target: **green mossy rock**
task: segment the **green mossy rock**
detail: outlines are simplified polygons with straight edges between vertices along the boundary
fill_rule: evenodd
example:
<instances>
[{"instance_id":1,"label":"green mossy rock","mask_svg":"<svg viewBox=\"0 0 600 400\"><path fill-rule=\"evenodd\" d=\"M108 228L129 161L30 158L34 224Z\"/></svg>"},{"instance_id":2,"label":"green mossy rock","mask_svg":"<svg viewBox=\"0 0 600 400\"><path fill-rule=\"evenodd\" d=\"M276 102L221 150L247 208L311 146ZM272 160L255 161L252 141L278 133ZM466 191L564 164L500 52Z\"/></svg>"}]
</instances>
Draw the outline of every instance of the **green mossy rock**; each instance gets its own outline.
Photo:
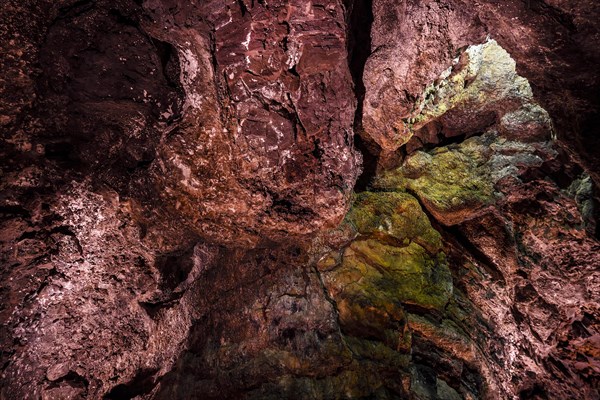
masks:
<instances>
[{"instance_id":1,"label":"green mossy rock","mask_svg":"<svg viewBox=\"0 0 600 400\"><path fill-rule=\"evenodd\" d=\"M429 132L428 127L435 126L447 137L483 134L465 140L461 143L437 148L430 152L416 151L398 169L386 172L377 178L373 188L386 190L405 191L414 194L434 217L444 225L455 225L479 215L482 209L494 201L494 184L507 175L517 176L520 168L541 165L541 160L536 154L536 148L548 147L546 143L552 136L552 122L547 112L534 102L532 90L527 80L517 74L515 62L506 51L492 39L485 43L468 47L452 66L424 91L422 98L415 106L414 116L405 121L410 130L424 135L419 137L422 143L437 142L422 132Z\"/></svg>"},{"instance_id":2,"label":"green mossy rock","mask_svg":"<svg viewBox=\"0 0 600 400\"><path fill-rule=\"evenodd\" d=\"M494 200L494 188L491 169L488 163L490 156L490 145L488 138L473 137L458 145L438 148L430 153L419 151L407 159L403 166L383 174L373 185L377 188L402 191L407 190L415 194L427 208L438 220L446 225L452 225L476 215L481 208Z\"/></svg>"},{"instance_id":3,"label":"green mossy rock","mask_svg":"<svg viewBox=\"0 0 600 400\"><path fill-rule=\"evenodd\" d=\"M351 294L356 297L365 297L369 299L371 304L384 310L399 306L404 303L430 309L443 309L452 294L452 280L443 252L432 254L416 243L411 243L404 247L393 246L373 239L355 241L345 250L341 267L332 272L332 277L339 282L346 280L348 286L344 288L347 295ZM358 281L353 280L358 277Z\"/></svg>"},{"instance_id":4,"label":"green mossy rock","mask_svg":"<svg viewBox=\"0 0 600 400\"><path fill-rule=\"evenodd\" d=\"M317 268L322 271L323 281L331 297L336 303L343 332L348 336L379 341L397 352L408 353L410 349L410 335L403 306L409 305L424 309L442 312L452 295L453 288L451 275L443 250L441 236L431 225L428 218L414 197L406 193L382 192L366 192L357 195L345 221L356 230L358 235L341 253L333 252L322 259Z\"/></svg>"},{"instance_id":5,"label":"green mossy rock","mask_svg":"<svg viewBox=\"0 0 600 400\"><path fill-rule=\"evenodd\" d=\"M351 224L358 233L375 237L381 241L393 242L397 244L407 245L414 241L431 253L435 253L441 250L442 246L441 236L431 225L427 216L422 210L417 200L407 193L363 192L355 196L354 203L345 220Z\"/></svg>"},{"instance_id":6,"label":"green mossy rock","mask_svg":"<svg viewBox=\"0 0 600 400\"><path fill-rule=\"evenodd\" d=\"M427 124L444 116L444 126L454 132L461 124L463 129L469 130L478 126L478 120L482 120L484 116L491 113L501 116L533 102L533 93L527 80L517 74L515 62L507 52L492 39L485 43L468 47L465 52L455 60L455 64L441 75L436 82L427 87L415 109L415 116L406 120L409 131L416 131ZM457 126L456 121L462 122Z\"/></svg>"}]
</instances>

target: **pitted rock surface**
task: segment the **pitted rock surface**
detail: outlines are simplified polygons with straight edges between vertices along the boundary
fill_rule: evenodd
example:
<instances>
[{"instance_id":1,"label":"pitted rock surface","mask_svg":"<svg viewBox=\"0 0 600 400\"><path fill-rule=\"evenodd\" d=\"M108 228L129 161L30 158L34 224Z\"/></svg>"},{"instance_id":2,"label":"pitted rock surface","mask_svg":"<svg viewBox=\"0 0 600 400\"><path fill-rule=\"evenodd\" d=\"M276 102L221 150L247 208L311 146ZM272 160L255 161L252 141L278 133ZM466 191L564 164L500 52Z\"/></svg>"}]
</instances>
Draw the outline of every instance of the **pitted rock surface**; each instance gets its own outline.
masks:
<instances>
[{"instance_id":1,"label":"pitted rock surface","mask_svg":"<svg viewBox=\"0 0 600 400\"><path fill-rule=\"evenodd\" d=\"M597 399L600 373L598 177L599 8L594 0L480 0L277 0L259 1L105 0L5 1L0 7L0 369L0 399L514 399Z\"/></svg>"}]
</instances>

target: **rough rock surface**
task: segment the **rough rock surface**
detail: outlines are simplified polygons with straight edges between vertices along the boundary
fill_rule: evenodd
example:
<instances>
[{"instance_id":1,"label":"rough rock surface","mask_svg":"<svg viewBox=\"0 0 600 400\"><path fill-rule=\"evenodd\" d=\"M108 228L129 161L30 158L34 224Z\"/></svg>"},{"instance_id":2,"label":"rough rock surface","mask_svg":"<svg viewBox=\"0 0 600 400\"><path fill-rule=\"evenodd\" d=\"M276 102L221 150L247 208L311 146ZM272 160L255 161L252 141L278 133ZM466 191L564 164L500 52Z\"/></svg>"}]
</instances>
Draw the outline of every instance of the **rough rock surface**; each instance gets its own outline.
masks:
<instances>
[{"instance_id":1,"label":"rough rock surface","mask_svg":"<svg viewBox=\"0 0 600 400\"><path fill-rule=\"evenodd\" d=\"M373 23L371 29L371 53L365 66L364 83L366 90L362 120L365 131L387 151L397 150L410 136L404 120L413 116L424 89L445 70L466 46L483 43L488 36L496 40L516 61L520 75L528 79L539 102L554 118L564 145L582 158L597 180L598 162L594 150L598 139L594 129L597 124L599 102L596 89L599 84L599 74L587 66L597 64L600 54L598 43L600 36L597 23L600 11L593 0L574 2L566 0L497 1L493 0L475 1L452 0L448 1L410 0L397 4L392 0L373 0Z\"/></svg>"},{"instance_id":2,"label":"rough rock surface","mask_svg":"<svg viewBox=\"0 0 600 400\"><path fill-rule=\"evenodd\" d=\"M164 2L150 1L143 4L151 22L142 23L149 34L169 43L178 51L185 99L180 124L160 144L150 172L159 180L153 183L164 202L174 207L178 216L192 222L193 229L202 234L206 229L223 237L220 241L240 241L240 237L252 242L267 238L309 234L325 227L333 227L342 220L361 160L352 148L352 127L356 102L353 95L347 59L347 42L343 6L335 2L274 1L246 3L232 0L208 2L196 6L185 1Z\"/></svg>"},{"instance_id":3,"label":"rough rock surface","mask_svg":"<svg viewBox=\"0 0 600 400\"><path fill-rule=\"evenodd\" d=\"M600 395L600 263L597 134L600 45L600 9L593 0L468 1L464 0L278 0L260 1L105 0L5 1L0 7L0 290L0 399L346 399L597 399Z\"/></svg>"}]
</instances>

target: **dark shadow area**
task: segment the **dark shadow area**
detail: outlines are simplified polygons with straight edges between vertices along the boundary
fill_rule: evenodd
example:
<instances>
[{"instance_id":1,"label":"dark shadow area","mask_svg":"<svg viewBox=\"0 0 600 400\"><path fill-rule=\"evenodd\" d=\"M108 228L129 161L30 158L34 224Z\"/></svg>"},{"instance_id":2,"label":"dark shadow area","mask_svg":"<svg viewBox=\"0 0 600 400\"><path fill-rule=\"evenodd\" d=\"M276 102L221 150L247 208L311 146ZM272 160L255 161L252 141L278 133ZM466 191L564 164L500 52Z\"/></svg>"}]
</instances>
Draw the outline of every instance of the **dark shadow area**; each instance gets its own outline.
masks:
<instances>
[{"instance_id":1,"label":"dark shadow area","mask_svg":"<svg viewBox=\"0 0 600 400\"><path fill-rule=\"evenodd\" d=\"M110 1L81 1L60 10L58 16L51 25L40 51L40 75L36 83L39 96L32 113L45 123L35 139L45 148L45 157L60 168L90 174L97 174L102 181L121 193L126 193L132 176L140 170L146 170L154 160L156 146L161 137L160 123L171 123L178 118L184 94L179 81L180 68L177 52L171 44L149 37L140 25L144 10L132 0Z\"/></svg>"},{"instance_id":2,"label":"dark shadow area","mask_svg":"<svg viewBox=\"0 0 600 400\"><path fill-rule=\"evenodd\" d=\"M365 192L368 189L371 182L376 175L378 167L380 150L376 144L367 142L360 134L356 134L354 138L354 144L356 149L362 154L363 160L363 170L358 178L354 188L355 193Z\"/></svg>"},{"instance_id":3,"label":"dark shadow area","mask_svg":"<svg viewBox=\"0 0 600 400\"><path fill-rule=\"evenodd\" d=\"M348 18L348 53L350 70L353 80L355 93L357 100L357 105L354 122L354 147L363 155L363 170L355 185L355 192L365 191L376 172L380 149L376 143L368 143L360 134L362 127L363 104L365 95L365 88L363 80L363 75L366 62L371 53L371 28L373 21L372 0L345 0L346 8L349 12Z\"/></svg>"},{"instance_id":4,"label":"dark shadow area","mask_svg":"<svg viewBox=\"0 0 600 400\"><path fill-rule=\"evenodd\" d=\"M148 393L152 390L157 383L154 378L158 370L150 369L148 370L140 370L131 381L124 384L120 384L114 387L109 393L104 396L104 400L129 400Z\"/></svg>"},{"instance_id":5,"label":"dark shadow area","mask_svg":"<svg viewBox=\"0 0 600 400\"><path fill-rule=\"evenodd\" d=\"M362 107L365 95L365 88L363 80L363 74L366 62L371 53L371 28L373 21L372 4L372 0L347 0L347 9L351 10L348 20L349 32L348 48L349 65L355 88L354 89L358 100L355 124L361 125L362 121Z\"/></svg>"}]
</instances>

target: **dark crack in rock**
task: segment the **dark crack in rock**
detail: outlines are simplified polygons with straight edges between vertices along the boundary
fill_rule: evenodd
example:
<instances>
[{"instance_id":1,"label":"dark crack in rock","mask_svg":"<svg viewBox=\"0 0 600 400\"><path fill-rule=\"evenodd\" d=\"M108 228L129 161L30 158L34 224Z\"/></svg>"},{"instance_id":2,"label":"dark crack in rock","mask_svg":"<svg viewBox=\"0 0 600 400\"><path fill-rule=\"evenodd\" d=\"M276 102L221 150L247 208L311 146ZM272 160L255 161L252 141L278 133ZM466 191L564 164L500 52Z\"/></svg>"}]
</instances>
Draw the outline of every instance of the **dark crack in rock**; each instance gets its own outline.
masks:
<instances>
[{"instance_id":1,"label":"dark crack in rock","mask_svg":"<svg viewBox=\"0 0 600 400\"><path fill-rule=\"evenodd\" d=\"M594 0L438 0L229 0L225 1L137 0L5 0L0 7L0 370L0 399L587 399L599 398L600 357L598 156L599 8Z\"/></svg>"}]
</instances>

